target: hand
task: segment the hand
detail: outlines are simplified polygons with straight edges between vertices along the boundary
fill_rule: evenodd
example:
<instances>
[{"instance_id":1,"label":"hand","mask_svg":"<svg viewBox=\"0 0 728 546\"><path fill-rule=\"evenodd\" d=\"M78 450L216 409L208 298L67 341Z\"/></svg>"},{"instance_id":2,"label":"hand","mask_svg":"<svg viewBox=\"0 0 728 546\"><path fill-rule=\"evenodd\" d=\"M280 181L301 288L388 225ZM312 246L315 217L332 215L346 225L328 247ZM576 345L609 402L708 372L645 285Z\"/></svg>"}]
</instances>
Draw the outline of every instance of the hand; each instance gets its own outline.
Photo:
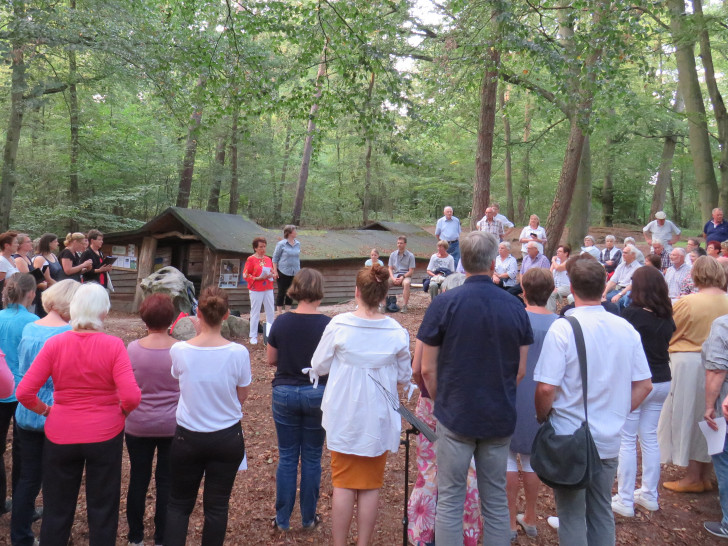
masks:
<instances>
[{"instance_id":1,"label":"hand","mask_svg":"<svg viewBox=\"0 0 728 546\"><path fill-rule=\"evenodd\" d=\"M314 370L315 369L308 367L310 368L303 368L302 371L303 374L308 374L309 376L310 381L313 385L314 390L315 388L316 390L318 386L319 376Z\"/></svg>"},{"instance_id":2,"label":"hand","mask_svg":"<svg viewBox=\"0 0 728 546\"><path fill-rule=\"evenodd\" d=\"M492 279L494 284L500 284L501 280L499 276L497 274L493 274L493 275Z\"/></svg>"},{"instance_id":3,"label":"hand","mask_svg":"<svg viewBox=\"0 0 728 546\"><path fill-rule=\"evenodd\" d=\"M712 430L717 431L718 427L715 421L715 409L711 407L705 411L704 418L708 425Z\"/></svg>"},{"instance_id":4,"label":"hand","mask_svg":"<svg viewBox=\"0 0 728 546\"><path fill-rule=\"evenodd\" d=\"M621 298L622 297L621 294L617 294L611 298L611 302L617 304Z\"/></svg>"}]
</instances>

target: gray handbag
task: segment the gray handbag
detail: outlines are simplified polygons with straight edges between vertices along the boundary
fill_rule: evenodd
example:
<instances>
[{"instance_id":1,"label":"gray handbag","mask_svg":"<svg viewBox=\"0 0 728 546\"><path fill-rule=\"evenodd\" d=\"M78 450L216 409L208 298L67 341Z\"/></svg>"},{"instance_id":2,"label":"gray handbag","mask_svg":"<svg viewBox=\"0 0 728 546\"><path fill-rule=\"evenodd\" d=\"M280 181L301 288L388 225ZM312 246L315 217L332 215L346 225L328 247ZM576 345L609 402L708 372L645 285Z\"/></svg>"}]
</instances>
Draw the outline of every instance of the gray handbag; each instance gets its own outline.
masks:
<instances>
[{"instance_id":1,"label":"gray handbag","mask_svg":"<svg viewBox=\"0 0 728 546\"><path fill-rule=\"evenodd\" d=\"M565 317L573 328L581 374L585 420L573 434L565 435L556 434L555 430L549 419L541 426L534 439L531 456L531 466L542 481L551 488L582 489L587 488L594 476L601 469L602 463L588 425L587 400L587 378L586 351L582 329L578 321L573 317Z\"/></svg>"}]
</instances>

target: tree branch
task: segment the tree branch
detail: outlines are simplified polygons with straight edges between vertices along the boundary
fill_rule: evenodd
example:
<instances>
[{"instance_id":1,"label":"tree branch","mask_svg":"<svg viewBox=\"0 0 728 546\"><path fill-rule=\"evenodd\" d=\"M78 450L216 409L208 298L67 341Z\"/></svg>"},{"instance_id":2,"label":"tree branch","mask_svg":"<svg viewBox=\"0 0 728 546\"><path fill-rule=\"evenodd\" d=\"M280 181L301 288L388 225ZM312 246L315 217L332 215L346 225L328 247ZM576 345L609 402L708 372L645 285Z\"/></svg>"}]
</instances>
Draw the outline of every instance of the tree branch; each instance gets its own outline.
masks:
<instances>
[{"instance_id":1,"label":"tree branch","mask_svg":"<svg viewBox=\"0 0 728 546\"><path fill-rule=\"evenodd\" d=\"M558 99L555 94L541 87L514 74L501 70L500 72L500 76L504 81L530 90L539 95L547 101L555 105L563 112L568 115L568 109L565 103Z\"/></svg>"}]
</instances>

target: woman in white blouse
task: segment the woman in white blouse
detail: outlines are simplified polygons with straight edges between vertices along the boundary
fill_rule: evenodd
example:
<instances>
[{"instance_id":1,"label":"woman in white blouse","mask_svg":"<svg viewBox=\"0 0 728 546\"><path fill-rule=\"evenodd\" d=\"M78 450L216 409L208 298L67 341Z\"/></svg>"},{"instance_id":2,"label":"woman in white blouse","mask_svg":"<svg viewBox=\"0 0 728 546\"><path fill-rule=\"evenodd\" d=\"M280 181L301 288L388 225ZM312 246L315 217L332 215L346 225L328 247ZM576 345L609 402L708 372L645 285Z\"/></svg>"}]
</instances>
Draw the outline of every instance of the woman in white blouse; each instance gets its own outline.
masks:
<instances>
[{"instance_id":1,"label":"woman in white blouse","mask_svg":"<svg viewBox=\"0 0 728 546\"><path fill-rule=\"evenodd\" d=\"M333 491L332 530L334 546L347 545L350 523L357 503L358 544L368 544L373 534L376 520L379 491L382 485L387 451L397 452L400 440L401 420L376 381L396 397L398 384L407 384L411 377L409 333L393 319L380 313L379 306L387 294L389 277L387 269L376 265L363 269L357 275L355 297L358 307L356 311L335 316L327 326L312 359L313 375L329 375L322 405L324 427L331 456Z\"/></svg>"},{"instance_id":2,"label":"woman in white blouse","mask_svg":"<svg viewBox=\"0 0 728 546\"><path fill-rule=\"evenodd\" d=\"M500 242L498 249L498 255L495 262L495 267L492 279L494 284L504 289L517 285L518 264L516 260L511 254L511 246L509 242Z\"/></svg>"},{"instance_id":3,"label":"woman in white blouse","mask_svg":"<svg viewBox=\"0 0 728 546\"><path fill-rule=\"evenodd\" d=\"M536 214L530 216L529 225L524 227L520 235L519 241L522 245L521 251L525 256L527 249L527 244L532 241L536 242L539 249L539 253L543 253L543 246L547 241L547 235L545 229L540 224L540 219Z\"/></svg>"}]
</instances>

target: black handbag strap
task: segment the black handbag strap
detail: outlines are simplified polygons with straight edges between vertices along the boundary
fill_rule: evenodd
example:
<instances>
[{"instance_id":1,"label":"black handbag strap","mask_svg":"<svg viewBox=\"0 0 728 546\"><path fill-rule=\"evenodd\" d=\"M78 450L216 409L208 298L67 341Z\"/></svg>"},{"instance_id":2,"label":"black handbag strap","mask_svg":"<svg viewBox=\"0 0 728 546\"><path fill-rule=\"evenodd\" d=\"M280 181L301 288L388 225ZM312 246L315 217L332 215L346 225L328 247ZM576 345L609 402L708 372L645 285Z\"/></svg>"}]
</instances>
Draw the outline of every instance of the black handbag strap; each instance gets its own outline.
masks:
<instances>
[{"instance_id":1,"label":"black handbag strap","mask_svg":"<svg viewBox=\"0 0 728 546\"><path fill-rule=\"evenodd\" d=\"M587 370L587 366L586 349L582 329L577 319L572 316L565 316L564 318L570 323L573 329L579 363L582 382L583 399L585 419L588 426L587 398L587 381L588 377Z\"/></svg>"}]
</instances>

